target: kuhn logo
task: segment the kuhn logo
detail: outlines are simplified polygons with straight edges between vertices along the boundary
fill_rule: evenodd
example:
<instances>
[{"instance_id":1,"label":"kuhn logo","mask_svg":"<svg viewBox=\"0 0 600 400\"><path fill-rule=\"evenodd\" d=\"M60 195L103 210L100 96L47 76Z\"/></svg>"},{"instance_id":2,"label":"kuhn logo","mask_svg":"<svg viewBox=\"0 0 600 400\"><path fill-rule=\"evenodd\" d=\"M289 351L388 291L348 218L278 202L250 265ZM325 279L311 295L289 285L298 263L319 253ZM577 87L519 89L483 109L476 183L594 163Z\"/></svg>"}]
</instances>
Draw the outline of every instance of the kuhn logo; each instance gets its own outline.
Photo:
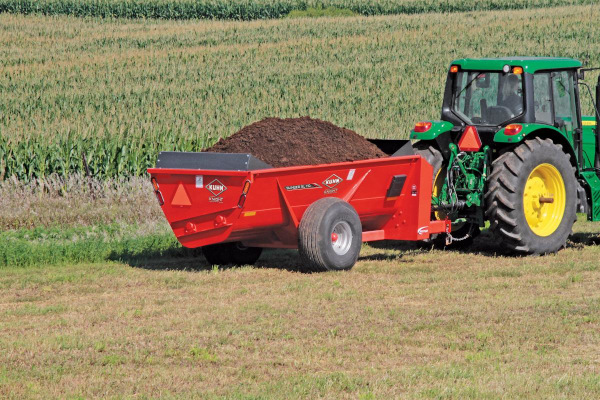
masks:
<instances>
[{"instance_id":1,"label":"kuhn logo","mask_svg":"<svg viewBox=\"0 0 600 400\"><path fill-rule=\"evenodd\" d=\"M218 196L226 190L227 190L227 187L217 179L215 179L207 185L206 186L207 190L208 190L216 197Z\"/></svg>"},{"instance_id":2,"label":"kuhn logo","mask_svg":"<svg viewBox=\"0 0 600 400\"><path fill-rule=\"evenodd\" d=\"M322 183L326 186L330 188L333 188L343 181L343 179L338 176L334 174L333 174L324 181Z\"/></svg>"}]
</instances>

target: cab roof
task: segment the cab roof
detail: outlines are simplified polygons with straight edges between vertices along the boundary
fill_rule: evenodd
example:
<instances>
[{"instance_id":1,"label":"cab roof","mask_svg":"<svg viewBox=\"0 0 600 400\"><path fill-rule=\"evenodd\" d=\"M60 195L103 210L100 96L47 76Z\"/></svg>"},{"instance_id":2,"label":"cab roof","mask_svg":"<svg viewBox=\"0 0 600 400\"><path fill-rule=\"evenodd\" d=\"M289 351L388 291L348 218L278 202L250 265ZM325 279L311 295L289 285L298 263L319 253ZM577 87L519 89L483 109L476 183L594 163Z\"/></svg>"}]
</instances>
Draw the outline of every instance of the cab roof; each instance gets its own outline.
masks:
<instances>
[{"instance_id":1,"label":"cab roof","mask_svg":"<svg viewBox=\"0 0 600 400\"><path fill-rule=\"evenodd\" d=\"M450 65L458 65L460 69L471 70L496 70L501 71L504 65L523 67L524 71L528 73L534 73L541 70L550 70L576 68L583 67L580 61L570 58L544 57L506 57L504 58L481 58L477 59L469 58L458 59L453 61Z\"/></svg>"}]
</instances>

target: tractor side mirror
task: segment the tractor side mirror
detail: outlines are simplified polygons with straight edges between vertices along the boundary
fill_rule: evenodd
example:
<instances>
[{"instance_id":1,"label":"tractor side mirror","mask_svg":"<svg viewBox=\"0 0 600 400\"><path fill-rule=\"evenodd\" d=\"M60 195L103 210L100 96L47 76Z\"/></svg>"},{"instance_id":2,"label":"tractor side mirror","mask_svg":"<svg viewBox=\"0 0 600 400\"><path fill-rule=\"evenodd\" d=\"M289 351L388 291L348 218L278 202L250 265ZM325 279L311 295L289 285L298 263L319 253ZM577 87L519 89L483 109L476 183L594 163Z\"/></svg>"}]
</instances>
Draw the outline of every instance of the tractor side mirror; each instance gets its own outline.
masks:
<instances>
[{"instance_id":1,"label":"tractor side mirror","mask_svg":"<svg viewBox=\"0 0 600 400\"><path fill-rule=\"evenodd\" d=\"M579 69L577 73L578 80L584 80L585 74L585 73L584 69Z\"/></svg>"}]
</instances>

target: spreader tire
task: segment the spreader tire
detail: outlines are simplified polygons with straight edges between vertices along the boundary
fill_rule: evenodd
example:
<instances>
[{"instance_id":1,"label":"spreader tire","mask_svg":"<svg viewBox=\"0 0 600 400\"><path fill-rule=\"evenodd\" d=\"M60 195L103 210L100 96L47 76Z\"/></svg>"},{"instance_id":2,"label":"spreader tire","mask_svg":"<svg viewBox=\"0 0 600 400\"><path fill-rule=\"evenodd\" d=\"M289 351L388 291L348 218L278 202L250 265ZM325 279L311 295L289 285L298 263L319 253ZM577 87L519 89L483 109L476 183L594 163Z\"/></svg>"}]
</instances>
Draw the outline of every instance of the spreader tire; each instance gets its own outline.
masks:
<instances>
[{"instance_id":1,"label":"spreader tire","mask_svg":"<svg viewBox=\"0 0 600 400\"><path fill-rule=\"evenodd\" d=\"M230 264L239 265L253 265L258 259L262 252L262 248L256 247L245 247L239 242L232 242L230 243L224 243L206 246L202 248L203 253L209 264L214 265L226 265Z\"/></svg>"},{"instance_id":2,"label":"spreader tire","mask_svg":"<svg viewBox=\"0 0 600 400\"><path fill-rule=\"evenodd\" d=\"M556 252L564 246L576 220L577 194L577 183L569 155L564 152L562 146L549 139L533 138L525 141L514 149L503 154L494 160L491 173L488 178L488 190L485 197L487 218L490 222L490 229L503 247L512 252L527 254L543 254Z\"/></svg>"},{"instance_id":3,"label":"spreader tire","mask_svg":"<svg viewBox=\"0 0 600 400\"><path fill-rule=\"evenodd\" d=\"M356 262L361 248L362 240L362 227L358 214L350 204L338 198L328 197L319 200L310 205L304 214L299 226L299 251L302 261L302 270L306 272L318 272L334 270L350 270Z\"/></svg>"}]
</instances>

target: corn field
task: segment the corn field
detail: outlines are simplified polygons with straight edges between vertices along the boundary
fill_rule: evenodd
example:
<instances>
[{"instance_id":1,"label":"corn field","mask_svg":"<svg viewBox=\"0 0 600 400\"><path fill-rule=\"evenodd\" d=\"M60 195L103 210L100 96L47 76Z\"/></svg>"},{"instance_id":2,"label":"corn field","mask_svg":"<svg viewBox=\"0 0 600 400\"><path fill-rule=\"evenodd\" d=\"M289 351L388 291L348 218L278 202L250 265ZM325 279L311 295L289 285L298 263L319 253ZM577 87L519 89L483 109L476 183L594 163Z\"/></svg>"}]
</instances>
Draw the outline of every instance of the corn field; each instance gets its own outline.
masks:
<instances>
[{"instance_id":1,"label":"corn field","mask_svg":"<svg viewBox=\"0 0 600 400\"><path fill-rule=\"evenodd\" d=\"M135 18L192 19L224 19L247 20L285 17L291 10L304 10L308 7L333 7L347 9L364 15L411 14L417 13L520 9L530 7L546 7L572 5L594 4L597 0L376 0L372 1L356 0L0 0L0 12L29 14L34 13L49 15L66 15L100 17Z\"/></svg>"},{"instance_id":2,"label":"corn field","mask_svg":"<svg viewBox=\"0 0 600 400\"><path fill-rule=\"evenodd\" d=\"M268 116L294 117L308 115L348 127L367 137L404 138L418 120L438 118L447 68L453 58L523 55L574 57L591 66L600 66L600 5L528 10L403 16L271 20L247 22L83 19L63 16L0 15L0 178L16 177L24 182L54 174L85 173L84 156L92 176L99 179L144 174L146 168L154 165L158 151L199 151L248 124ZM593 82L597 75L589 72L588 81Z\"/></svg>"}]
</instances>

